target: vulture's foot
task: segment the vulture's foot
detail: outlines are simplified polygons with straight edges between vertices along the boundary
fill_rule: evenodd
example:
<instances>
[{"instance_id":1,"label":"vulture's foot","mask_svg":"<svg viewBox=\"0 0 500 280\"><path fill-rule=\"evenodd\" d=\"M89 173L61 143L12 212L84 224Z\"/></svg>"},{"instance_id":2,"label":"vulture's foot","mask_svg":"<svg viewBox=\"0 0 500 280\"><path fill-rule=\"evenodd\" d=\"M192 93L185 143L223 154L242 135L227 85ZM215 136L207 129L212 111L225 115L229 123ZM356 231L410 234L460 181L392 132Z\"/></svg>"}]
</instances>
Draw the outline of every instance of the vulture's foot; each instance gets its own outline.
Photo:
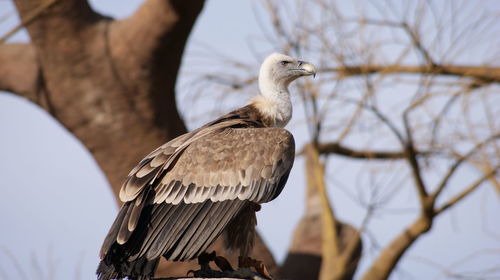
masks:
<instances>
[{"instance_id":1,"label":"vulture's foot","mask_svg":"<svg viewBox=\"0 0 500 280\"><path fill-rule=\"evenodd\" d=\"M230 272L234 271L234 270L229 261L225 258L221 256L216 256L214 259L214 261L218 268L222 271L226 271Z\"/></svg>"},{"instance_id":2,"label":"vulture's foot","mask_svg":"<svg viewBox=\"0 0 500 280\"><path fill-rule=\"evenodd\" d=\"M192 273L194 277L207 278L219 278L227 276L224 272L215 270L212 269L209 264L211 261L215 261L218 257L216 255L215 251L211 252L213 253L202 253L198 258L198 263L200 266L200 270L189 270L187 274L188 274Z\"/></svg>"},{"instance_id":3,"label":"vulture's foot","mask_svg":"<svg viewBox=\"0 0 500 280\"><path fill-rule=\"evenodd\" d=\"M272 277L265 266L261 261L247 257L240 256L238 260L238 264L239 268L238 271L243 271L247 270L253 273L250 269L250 268L254 268L260 278L261 279L265 279L270 280L274 279ZM253 279L260 279L258 278L250 278Z\"/></svg>"},{"instance_id":4,"label":"vulture's foot","mask_svg":"<svg viewBox=\"0 0 500 280\"><path fill-rule=\"evenodd\" d=\"M211 253L203 253L198 258L198 262L200 266L200 270L192 270L188 271L188 276L191 272L194 277L205 278L216 278L231 277L244 279L261 280L272 280L271 276L262 262L248 257L239 257L238 263L240 269L234 270L229 261L225 258L221 256L216 256L215 250ZM213 270L209 264L213 261L221 271Z\"/></svg>"}]
</instances>

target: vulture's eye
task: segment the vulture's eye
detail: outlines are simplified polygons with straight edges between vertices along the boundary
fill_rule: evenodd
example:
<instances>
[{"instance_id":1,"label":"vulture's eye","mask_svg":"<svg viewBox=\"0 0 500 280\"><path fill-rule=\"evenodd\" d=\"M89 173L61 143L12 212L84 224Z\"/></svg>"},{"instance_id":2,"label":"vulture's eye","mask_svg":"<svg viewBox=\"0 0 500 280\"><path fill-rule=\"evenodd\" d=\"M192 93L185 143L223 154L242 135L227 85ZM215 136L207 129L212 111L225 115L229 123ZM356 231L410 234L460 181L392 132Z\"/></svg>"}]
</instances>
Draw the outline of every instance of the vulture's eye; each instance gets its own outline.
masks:
<instances>
[{"instance_id":1,"label":"vulture's eye","mask_svg":"<svg viewBox=\"0 0 500 280\"><path fill-rule=\"evenodd\" d=\"M280 64L284 66L285 66L291 62L289 61L281 61Z\"/></svg>"}]
</instances>

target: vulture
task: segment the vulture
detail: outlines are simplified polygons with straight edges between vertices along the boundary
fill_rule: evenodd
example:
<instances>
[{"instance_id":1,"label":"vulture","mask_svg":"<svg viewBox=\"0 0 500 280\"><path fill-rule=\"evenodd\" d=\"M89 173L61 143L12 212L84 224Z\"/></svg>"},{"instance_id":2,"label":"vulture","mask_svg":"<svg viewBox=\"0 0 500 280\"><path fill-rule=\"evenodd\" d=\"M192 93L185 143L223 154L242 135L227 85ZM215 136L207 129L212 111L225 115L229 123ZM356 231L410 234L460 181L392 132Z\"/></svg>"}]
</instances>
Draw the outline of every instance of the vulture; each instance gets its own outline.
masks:
<instances>
[{"instance_id":1,"label":"vulture","mask_svg":"<svg viewBox=\"0 0 500 280\"><path fill-rule=\"evenodd\" d=\"M166 143L150 153L131 171L122 186L119 197L123 204L102 245L97 275L99 280L120 279L146 280L152 278L161 257L174 261L186 261L200 257L217 238L222 235L226 248L239 251L241 257L248 257L254 242L256 219L255 212L260 209L260 204L273 200L280 194L286 182L293 164L295 151L294 139L291 133L283 128L292 117L292 106L288 87L291 82L302 76L316 75L316 69L312 64L292 58L284 54L274 53L266 58L260 68L258 79L260 93L247 105L231 112L191 132L182 135Z\"/></svg>"}]
</instances>

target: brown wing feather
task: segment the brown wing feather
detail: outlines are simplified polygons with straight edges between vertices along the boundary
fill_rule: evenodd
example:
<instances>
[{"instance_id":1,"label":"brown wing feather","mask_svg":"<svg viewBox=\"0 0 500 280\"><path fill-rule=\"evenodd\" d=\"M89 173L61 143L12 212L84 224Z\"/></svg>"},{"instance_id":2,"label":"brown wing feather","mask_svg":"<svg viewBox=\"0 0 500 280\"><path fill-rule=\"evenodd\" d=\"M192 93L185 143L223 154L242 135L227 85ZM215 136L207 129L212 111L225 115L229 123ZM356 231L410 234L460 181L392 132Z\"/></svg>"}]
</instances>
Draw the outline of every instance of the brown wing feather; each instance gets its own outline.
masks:
<instances>
[{"instance_id":1,"label":"brown wing feather","mask_svg":"<svg viewBox=\"0 0 500 280\"><path fill-rule=\"evenodd\" d=\"M167 259L179 261L192 259L208 248L237 214L243 209L248 202L237 200L214 202L208 200L202 203L193 203L187 204L182 202L178 205L174 205L165 203L149 205L142 214L141 219L134 233L132 233L126 243L120 245L115 242L103 247L104 255L113 246L122 246L122 250L128 252L127 261L131 262L144 257L150 261L164 255ZM124 207L120 213L126 212L129 207ZM130 202L125 205L130 205Z\"/></svg>"},{"instance_id":2,"label":"brown wing feather","mask_svg":"<svg viewBox=\"0 0 500 280\"><path fill-rule=\"evenodd\" d=\"M278 187L280 179L288 173L292 166L294 155L294 144L292 135L285 130L278 128L257 128L235 129L227 129L222 133L215 134L199 139L188 146L167 173L162 176L156 186L157 192L155 198L155 203L167 202L168 203L177 204L181 201L188 203L196 203L210 199L215 202L234 199L249 200L259 203L266 202L272 199L281 191ZM174 188L163 188L171 184L172 182L181 182ZM204 190L193 191L193 185Z\"/></svg>"}]
</instances>

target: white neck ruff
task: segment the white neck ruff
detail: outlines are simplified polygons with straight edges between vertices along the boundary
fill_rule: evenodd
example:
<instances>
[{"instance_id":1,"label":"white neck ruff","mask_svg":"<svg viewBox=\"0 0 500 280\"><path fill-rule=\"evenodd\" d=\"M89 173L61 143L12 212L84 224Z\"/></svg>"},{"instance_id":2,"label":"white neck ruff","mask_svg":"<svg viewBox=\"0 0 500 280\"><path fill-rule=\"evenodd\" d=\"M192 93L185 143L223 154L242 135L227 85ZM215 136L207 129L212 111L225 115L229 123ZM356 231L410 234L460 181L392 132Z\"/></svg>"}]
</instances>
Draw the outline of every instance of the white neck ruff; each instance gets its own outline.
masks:
<instances>
[{"instance_id":1,"label":"white neck ruff","mask_svg":"<svg viewBox=\"0 0 500 280\"><path fill-rule=\"evenodd\" d=\"M290 120L292 116L292 105L288 91L271 94L268 93L259 95L252 100L252 104L266 117L272 119L274 127L279 127L283 128Z\"/></svg>"}]
</instances>

